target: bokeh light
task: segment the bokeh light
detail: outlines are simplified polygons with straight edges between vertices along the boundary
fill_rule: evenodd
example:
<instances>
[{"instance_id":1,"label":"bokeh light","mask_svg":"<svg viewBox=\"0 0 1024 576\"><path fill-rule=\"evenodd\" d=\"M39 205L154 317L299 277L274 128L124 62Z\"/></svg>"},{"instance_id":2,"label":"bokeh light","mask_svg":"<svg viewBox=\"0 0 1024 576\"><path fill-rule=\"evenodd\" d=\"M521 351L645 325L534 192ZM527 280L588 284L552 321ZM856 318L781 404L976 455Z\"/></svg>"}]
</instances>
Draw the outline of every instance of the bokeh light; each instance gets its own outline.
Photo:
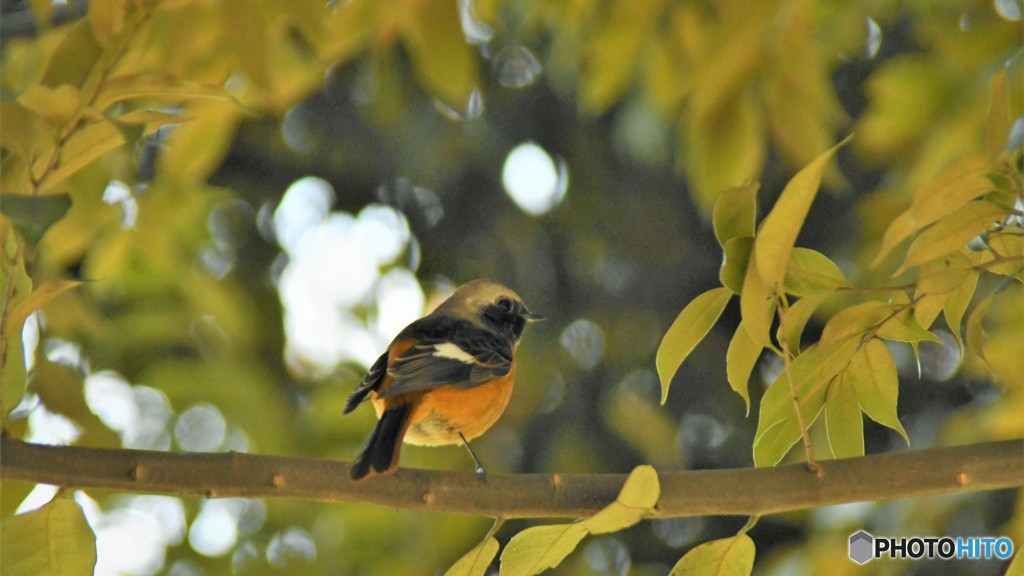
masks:
<instances>
[{"instance_id":1,"label":"bokeh light","mask_svg":"<svg viewBox=\"0 0 1024 576\"><path fill-rule=\"evenodd\" d=\"M506 191L512 200L524 211L535 216L545 214L563 201L568 185L568 172L563 162L558 167L548 153L535 143L527 142L514 147L506 159L502 173L502 181Z\"/></svg>"}]
</instances>

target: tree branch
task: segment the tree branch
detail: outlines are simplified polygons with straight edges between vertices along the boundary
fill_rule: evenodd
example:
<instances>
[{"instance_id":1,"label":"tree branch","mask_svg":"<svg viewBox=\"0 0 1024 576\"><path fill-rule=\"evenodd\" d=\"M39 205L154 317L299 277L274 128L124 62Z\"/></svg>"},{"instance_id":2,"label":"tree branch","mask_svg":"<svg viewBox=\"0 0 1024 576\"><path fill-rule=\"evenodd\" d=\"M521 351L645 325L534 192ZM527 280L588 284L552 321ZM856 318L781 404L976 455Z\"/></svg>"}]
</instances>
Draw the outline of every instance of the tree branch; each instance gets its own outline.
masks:
<instances>
[{"instance_id":1,"label":"tree branch","mask_svg":"<svg viewBox=\"0 0 1024 576\"><path fill-rule=\"evenodd\" d=\"M4 436L0 448L0 479L21 480L78 488L98 488L132 492L208 497L301 498L325 501L358 501L398 508L512 518L570 518L590 516L615 499L626 477L622 474L564 475L555 474L491 475L484 484L472 473L402 469L393 475L352 483L348 476L348 463L322 459L266 456L236 453L196 454L33 445ZM820 476L811 473L801 464L771 468L661 472L661 496L656 517L711 515L760 515L853 502L1018 487L1024 485L1024 439L962 446L899 452L820 462Z\"/></svg>"}]
</instances>

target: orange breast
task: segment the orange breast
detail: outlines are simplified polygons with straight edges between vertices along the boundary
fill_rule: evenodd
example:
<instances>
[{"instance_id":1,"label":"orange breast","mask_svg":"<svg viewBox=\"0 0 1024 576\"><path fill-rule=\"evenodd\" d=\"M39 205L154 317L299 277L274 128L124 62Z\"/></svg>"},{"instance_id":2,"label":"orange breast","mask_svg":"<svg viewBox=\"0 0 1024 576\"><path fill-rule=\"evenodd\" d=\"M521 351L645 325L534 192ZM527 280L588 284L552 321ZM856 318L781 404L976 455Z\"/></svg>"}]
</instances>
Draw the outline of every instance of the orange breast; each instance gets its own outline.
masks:
<instances>
[{"instance_id":1,"label":"orange breast","mask_svg":"<svg viewBox=\"0 0 1024 576\"><path fill-rule=\"evenodd\" d=\"M459 431L470 441L486 432L501 416L508 404L513 389L515 372L514 367L508 375L468 389L461 390L447 386L428 391L414 401L414 409L410 419L411 423L405 437L406 442L418 445L440 445L460 443Z\"/></svg>"}]
</instances>

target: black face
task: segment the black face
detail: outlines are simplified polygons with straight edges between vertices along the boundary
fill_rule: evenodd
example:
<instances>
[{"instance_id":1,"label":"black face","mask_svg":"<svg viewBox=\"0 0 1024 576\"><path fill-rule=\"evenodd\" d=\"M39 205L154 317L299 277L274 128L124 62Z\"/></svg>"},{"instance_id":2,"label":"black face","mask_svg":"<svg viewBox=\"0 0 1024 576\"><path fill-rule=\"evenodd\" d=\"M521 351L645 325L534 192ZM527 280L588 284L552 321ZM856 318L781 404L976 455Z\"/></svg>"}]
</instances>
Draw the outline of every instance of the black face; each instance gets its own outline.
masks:
<instances>
[{"instance_id":1,"label":"black face","mask_svg":"<svg viewBox=\"0 0 1024 576\"><path fill-rule=\"evenodd\" d=\"M496 302L485 307L481 314L483 321L498 333L515 343L521 337L527 320L522 316L526 312L526 308L521 302L505 297L501 297Z\"/></svg>"}]
</instances>

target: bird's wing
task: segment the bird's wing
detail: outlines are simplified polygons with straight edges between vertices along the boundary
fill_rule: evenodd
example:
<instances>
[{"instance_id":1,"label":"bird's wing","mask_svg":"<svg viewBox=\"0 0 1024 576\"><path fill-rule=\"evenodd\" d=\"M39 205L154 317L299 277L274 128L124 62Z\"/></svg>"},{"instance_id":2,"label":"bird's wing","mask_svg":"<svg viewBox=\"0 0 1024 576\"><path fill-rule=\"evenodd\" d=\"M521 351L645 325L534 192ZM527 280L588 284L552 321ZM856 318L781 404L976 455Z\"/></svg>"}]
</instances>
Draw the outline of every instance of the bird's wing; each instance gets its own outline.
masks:
<instances>
[{"instance_id":1,"label":"bird's wing","mask_svg":"<svg viewBox=\"0 0 1024 576\"><path fill-rule=\"evenodd\" d=\"M360 403L366 399L369 392L380 385L386 373L389 354L389 351L385 351L375 362L360 382L347 399L343 414L347 414L354 410Z\"/></svg>"},{"instance_id":2,"label":"bird's wing","mask_svg":"<svg viewBox=\"0 0 1024 576\"><path fill-rule=\"evenodd\" d=\"M511 343L505 339L486 330L467 323L449 323L447 329L439 331L430 329L429 325L419 327L422 336L416 338L416 343L400 354L391 358L387 372L393 379L389 386L378 392L378 397L384 398L421 390L427 390L448 385L463 389L479 385L494 378L507 375L512 368L513 350Z\"/></svg>"}]
</instances>

